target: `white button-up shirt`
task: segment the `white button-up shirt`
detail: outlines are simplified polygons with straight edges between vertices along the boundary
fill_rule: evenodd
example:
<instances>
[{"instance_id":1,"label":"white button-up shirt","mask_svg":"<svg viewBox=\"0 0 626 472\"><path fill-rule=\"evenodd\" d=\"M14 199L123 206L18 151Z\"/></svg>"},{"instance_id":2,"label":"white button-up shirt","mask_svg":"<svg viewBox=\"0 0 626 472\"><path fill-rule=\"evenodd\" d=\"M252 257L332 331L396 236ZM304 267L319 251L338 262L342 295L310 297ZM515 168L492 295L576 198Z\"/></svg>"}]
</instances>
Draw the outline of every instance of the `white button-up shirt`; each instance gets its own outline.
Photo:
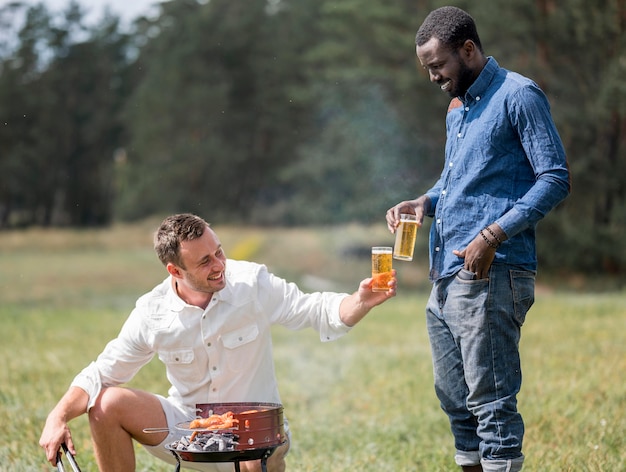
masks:
<instances>
[{"instance_id":1,"label":"white button-up shirt","mask_svg":"<svg viewBox=\"0 0 626 472\"><path fill-rule=\"evenodd\" d=\"M99 357L74 378L72 385L84 389L89 395L88 408L92 407L102 388L126 383L156 354L166 367L167 378L171 384L169 399L188 410L192 417L196 403L237 402L280 402L272 354L271 325L279 324L293 330L311 327L318 331L322 341L331 341L347 333L351 329L340 320L339 306L346 294L328 292L304 294L297 286L271 274L264 265L248 262L228 260L226 267L226 287L214 295L206 310L186 304L175 292L170 276L151 291L138 299L136 306L123 326L117 338L109 342Z\"/></svg>"}]
</instances>

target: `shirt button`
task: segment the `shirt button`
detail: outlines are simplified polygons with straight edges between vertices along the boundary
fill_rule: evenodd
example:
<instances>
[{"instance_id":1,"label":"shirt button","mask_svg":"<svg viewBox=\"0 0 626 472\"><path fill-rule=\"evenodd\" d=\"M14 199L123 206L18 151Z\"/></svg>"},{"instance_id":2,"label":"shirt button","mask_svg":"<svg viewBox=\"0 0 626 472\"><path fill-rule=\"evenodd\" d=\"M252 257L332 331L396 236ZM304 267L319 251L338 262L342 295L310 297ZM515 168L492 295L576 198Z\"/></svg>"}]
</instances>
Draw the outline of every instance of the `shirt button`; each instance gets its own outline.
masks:
<instances>
[{"instance_id":1,"label":"shirt button","mask_svg":"<svg viewBox=\"0 0 626 472\"><path fill-rule=\"evenodd\" d=\"M442 195L446 195L446 190L443 190L442 193Z\"/></svg>"},{"instance_id":2,"label":"shirt button","mask_svg":"<svg viewBox=\"0 0 626 472\"><path fill-rule=\"evenodd\" d=\"M437 221L437 224L441 224L441 219L437 219L436 223Z\"/></svg>"},{"instance_id":3,"label":"shirt button","mask_svg":"<svg viewBox=\"0 0 626 472\"><path fill-rule=\"evenodd\" d=\"M459 138L461 138L462 134L460 133L458 133L457 136Z\"/></svg>"},{"instance_id":4,"label":"shirt button","mask_svg":"<svg viewBox=\"0 0 626 472\"><path fill-rule=\"evenodd\" d=\"M217 370L217 367L215 366L213 366L212 370L215 371Z\"/></svg>"},{"instance_id":5,"label":"shirt button","mask_svg":"<svg viewBox=\"0 0 626 472\"><path fill-rule=\"evenodd\" d=\"M435 251L438 252L440 251L440 247L435 247Z\"/></svg>"},{"instance_id":6,"label":"shirt button","mask_svg":"<svg viewBox=\"0 0 626 472\"><path fill-rule=\"evenodd\" d=\"M208 342L207 345L207 347L211 347L212 343L210 342Z\"/></svg>"},{"instance_id":7,"label":"shirt button","mask_svg":"<svg viewBox=\"0 0 626 472\"><path fill-rule=\"evenodd\" d=\"M480 101L481 97L479 96L477 96L476 99L476 101Z\"/></svg>"},{"instance_id":8,"label":"shirt button","mask_svg":"<svg viewBox=\"0 0 626 472\"><path fill-rule=\"evenodd\" d=\"M453 163L450 163L449 166L450 168L453 167Z\"/></svg>"},{"instance_id":9,"label":"shirt button","mask_svg":"<svg viewBox=\"0 0 626 472\"><path fill-rule=\"evenodd\" d=\"M465 111L469 111L469 107L465 107Z\"/></svg>"}]
</instances>

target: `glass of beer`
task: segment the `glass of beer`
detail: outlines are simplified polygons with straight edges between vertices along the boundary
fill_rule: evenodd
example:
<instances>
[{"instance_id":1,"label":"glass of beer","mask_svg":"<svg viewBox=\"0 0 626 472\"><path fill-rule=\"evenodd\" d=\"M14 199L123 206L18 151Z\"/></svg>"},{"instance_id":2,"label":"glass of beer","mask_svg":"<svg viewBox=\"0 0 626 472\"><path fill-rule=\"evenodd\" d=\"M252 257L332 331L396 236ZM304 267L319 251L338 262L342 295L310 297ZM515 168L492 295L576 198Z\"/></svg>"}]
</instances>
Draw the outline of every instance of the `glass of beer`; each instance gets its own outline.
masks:
<instances>
[{"instance_id":1,"label":"glass of beer","mask_svg":"<svg viewBox=\"0 0 626 472\"><path fill-rule=\"evenodd\" d=\"M393 255L393 258L406 261L412 261L418 227L416 216L412 214L400 214L400 223L396 230L396 236Z\"/></svg>"},{"instance_id":2,"label":"glass of beer","mask_svg":"<svg viewBox=\"0 0 626 472\"><path fill-rule=\"evenodd\" d=\"M377 292L385 292L389 290L388 284L391 280L392 276L392 247L372 247L372 276L373 280L372 291Z\"/></svg>"}]
</instances>

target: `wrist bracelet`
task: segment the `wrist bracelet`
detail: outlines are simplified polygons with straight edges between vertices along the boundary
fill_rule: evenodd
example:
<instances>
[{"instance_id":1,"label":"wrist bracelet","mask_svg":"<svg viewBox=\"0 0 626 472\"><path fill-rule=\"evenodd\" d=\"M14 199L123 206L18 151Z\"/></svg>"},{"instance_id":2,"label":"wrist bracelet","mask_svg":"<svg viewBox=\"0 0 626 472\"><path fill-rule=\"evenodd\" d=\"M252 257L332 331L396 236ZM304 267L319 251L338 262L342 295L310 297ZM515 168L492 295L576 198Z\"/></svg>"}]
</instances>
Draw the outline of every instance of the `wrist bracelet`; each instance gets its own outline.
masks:
<instances>
[{"instance_id":1,"label":"wrist bracelet","mask_svg":"<svg viewBox=\"0 0 626 472\"><path fill-rule=\"evenodd\" d=\"M489 247L496 249L498 248L498 245L489 240L483 232L483 230L480 230L480 234Z\"/></svg>"},{"instance_id":2,"label":"wrist bracelet","mask_svg":"<svg viewBox=\"0 0 626 472\"><path fill-rule=\"evenodd\" d=\"M497 241L498 245L498 246L502 244L503 241L498 237L494 231L489 228L489 226L487 226L483 229L486 229L494 238Z\"/></svg>"}]
</instances>

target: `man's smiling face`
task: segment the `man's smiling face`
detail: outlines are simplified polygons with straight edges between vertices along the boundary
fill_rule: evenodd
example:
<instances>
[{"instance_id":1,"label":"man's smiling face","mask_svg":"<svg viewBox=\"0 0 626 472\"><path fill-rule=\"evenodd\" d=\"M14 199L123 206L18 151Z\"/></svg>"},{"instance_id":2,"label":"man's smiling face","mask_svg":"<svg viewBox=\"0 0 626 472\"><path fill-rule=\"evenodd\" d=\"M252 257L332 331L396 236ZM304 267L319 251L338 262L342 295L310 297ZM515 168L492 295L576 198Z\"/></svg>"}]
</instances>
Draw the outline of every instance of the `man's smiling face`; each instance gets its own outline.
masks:
<instances>
[{"instance_id":1,"label":"man's smiling face","mask_svg":"<svg viewBox=\"0 0 626 472\"><path fill-rule=\"evenodd\" d=\"M180 268L183 276L184 283L194 291L206 293L213 293L223 289L226 285L225 273L226 261L226 256L219 240L215 232L211 229L207 227L201 237L191 240L181 242L180 251L181 260L184 264L184 269Z\"/></svg>"},{"instance_id":2,"label":"man's smiling face","mask_svg":"<svg viewBox=\"0 0 626 472\"><path fill-rule=\"evenodd\" d=\"M463 96L473 82L475 77L474 73L464 60L464 52L463 47L455 50L443 45L437 38L432 38L421 46L416 46L416 54L423 68L428 72L430 81L440 86L441 90L447 93L452 97Z\"/></svg>"}]
</instances>

